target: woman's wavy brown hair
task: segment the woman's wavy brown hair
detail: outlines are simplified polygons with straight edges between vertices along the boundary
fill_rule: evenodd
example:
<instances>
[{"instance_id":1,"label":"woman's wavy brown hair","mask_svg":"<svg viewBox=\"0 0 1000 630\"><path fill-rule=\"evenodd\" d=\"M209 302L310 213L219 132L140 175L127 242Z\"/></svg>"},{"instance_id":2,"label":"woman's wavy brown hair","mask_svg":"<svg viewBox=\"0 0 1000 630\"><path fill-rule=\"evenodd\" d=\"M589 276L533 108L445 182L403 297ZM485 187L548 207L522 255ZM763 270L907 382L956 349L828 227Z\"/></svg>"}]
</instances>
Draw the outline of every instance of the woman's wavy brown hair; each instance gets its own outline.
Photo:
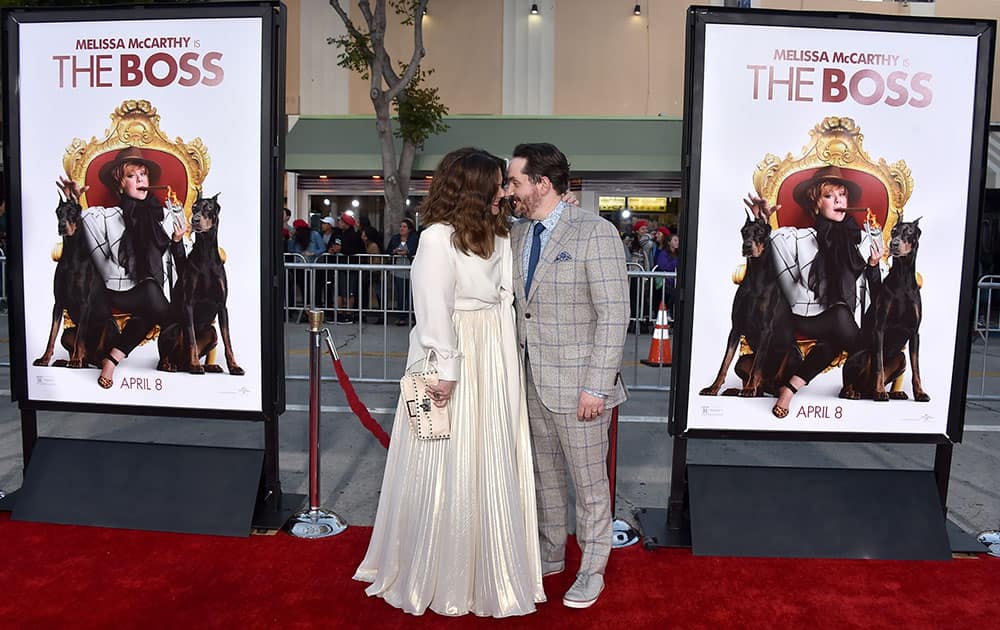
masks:
<instances>
[{"instance_id":1,"label":"woman's wavy brown hair","mask_svg":"<svg viewBox=\"0 0 1000 630\"><path fill-rule=\"evenodd\" d=\"M455 231L452 238L454 247L465 254L471 253L487 259L494 254L494 236L506 236L509 231L508 218L502 203L498 214L493 214L493 201L503 180L504 161L484 150L466 147L452 151L443 158L436 169L430 189L422 208L425 225L439 223L451 225Z\"/></svg>"}]
</instances>

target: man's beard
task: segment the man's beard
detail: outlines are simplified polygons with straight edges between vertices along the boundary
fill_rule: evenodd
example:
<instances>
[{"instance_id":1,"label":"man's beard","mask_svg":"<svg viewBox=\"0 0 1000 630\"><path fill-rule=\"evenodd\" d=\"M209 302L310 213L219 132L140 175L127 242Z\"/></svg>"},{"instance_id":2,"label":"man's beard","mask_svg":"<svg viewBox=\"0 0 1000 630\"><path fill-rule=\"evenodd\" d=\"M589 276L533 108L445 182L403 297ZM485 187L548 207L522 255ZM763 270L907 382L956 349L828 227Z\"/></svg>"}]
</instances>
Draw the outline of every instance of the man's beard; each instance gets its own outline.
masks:
<instances>
[{"instance_id":1,"label":"man's beard","mask_svg":"<svg viewBox=\"0 0 1000 630\"><path fill-rule=\"evenodd\" d=\"M516 196L516 198L523 208L523 216L524 216L530 219L540 204L541 200L541 194L536 190L534 190L525 197Z\"/></svg>"}]
</instances>

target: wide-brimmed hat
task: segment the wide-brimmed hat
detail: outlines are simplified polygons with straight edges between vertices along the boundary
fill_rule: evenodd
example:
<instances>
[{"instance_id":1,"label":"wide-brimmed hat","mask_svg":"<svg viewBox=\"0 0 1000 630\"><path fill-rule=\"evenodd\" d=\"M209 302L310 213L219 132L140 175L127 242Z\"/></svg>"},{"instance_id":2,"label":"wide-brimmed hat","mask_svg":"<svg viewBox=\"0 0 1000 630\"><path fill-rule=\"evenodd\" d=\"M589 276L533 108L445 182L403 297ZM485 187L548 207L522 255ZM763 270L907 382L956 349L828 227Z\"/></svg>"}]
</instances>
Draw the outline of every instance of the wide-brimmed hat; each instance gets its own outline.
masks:
<instances>
[{"instance_id":1,"label":"wide-brimmed hat","mask_svg":"<svg viewBox=\"0 0 1000 630\"><path fill-rule=\"evenodd\" d=\"M793 190L793 199L805 210L811 212L815 209L815 202L808 199L806 192L810 187L819 182L829 182L842 185L846 189L848 197L848 205L852 206L856 204L861 195L861 189L858 184L845 178L839 166L830 165L817 169L809 179L799 182Z\"/></svg>"},{"instance_id":2,"label":"wide-brimmed hat","mask_svg":"<svg viewBox=\"0 0 1000 630\"><path fill-rule=\"evenodd\" d=\"M115 158L101 167L99 173L99 179L103 183L113 192L118 193L121 183L114 180L112 173L116 167L125 162L130 162L141 163L146 167L150 185L154 184L158 181L161 174L161 167L153 161L146 157L141 149L137 147L128 147L118 152Z\"/></svg>"}]
</instances>

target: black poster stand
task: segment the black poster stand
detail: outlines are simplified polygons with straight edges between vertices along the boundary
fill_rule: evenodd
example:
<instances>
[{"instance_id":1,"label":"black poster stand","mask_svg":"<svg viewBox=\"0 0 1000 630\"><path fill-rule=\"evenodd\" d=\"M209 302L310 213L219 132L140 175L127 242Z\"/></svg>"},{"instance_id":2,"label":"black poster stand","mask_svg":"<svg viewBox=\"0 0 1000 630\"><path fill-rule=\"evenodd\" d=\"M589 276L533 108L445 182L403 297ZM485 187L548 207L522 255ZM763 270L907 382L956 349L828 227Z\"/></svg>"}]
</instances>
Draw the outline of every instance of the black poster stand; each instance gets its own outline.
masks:
<instances>
[{"instance_id":1,"label":"black poster stand","mask_svg":"<svg viewBox=\"0 0 1000 630\"><path fill-rule=\"evenodd\" d=\"M140 468L152 494L146 497L141 488L127 487L143 501L152 500L160 489L183 511L183 498L170 490L169 474L181 462L197 460L216 489L226 487L220 479L228 473L212 463L211 453L218 453L220 463L232 457L243 457L233 467L233 483L250 490L247 507L254 528L277 529L304 500L304 496L283 494L279 476L278 420L285 407L283 363L272 359L284 355L280 302L283 296L282 247L279 215L273 209L281 207L286 125L284 103L286 30L286 8L278 0L172 5L36 9L5 9L2 13L3 44L8 62L3 73L5 99L4 143L11 241L7 259L13 270L24 270L24 224L22 213L22 175L30 165L21 165L21 119L30 117L28 110L22 115L18 84L22 64L20 44L22 26L42 23L172 19L196 21L231 18L260 20L260 126L259 167L247 171L247 177L260 181L260 210L244 207L260 225L260 274L246 290L259 290L261 312L248 315L261 318L260 340L261 372L245 378L260 378L261 407L234 410L221 401L219 408L189 409L182 406L154 406L82 403L75 400L37 400L31 397L27 379L29 359L24 338L26 315L24 274L11 271L10 322L12 345L12 393L20 408L25 483L18 492L22 509L28 503L47 510L49 500L25 491L49 492L51 480L69 472L64 454L78 447L106 448L109 454L130 466L141 451L165 458L162 477L154 469ZM263 450L195 447L142 443L65 443L38 436L37 411L212 418L263 423ZM82 481L99 479L102 462L96 461L81 471ZM18 512L19 497L12 492L3 503ZM198 526L191 530L211 533L212 528ZM238 226L236 211L225 214ZM244 535L250 533L251 524L248 518ZM41 440L46 440L45 449L37 450ZM93 485L93 492L101 494L99 485ZM87 462L77 457L76 466Z\"/></svg>"},{"instance_id":2,"label":"black poster stand","mask_svg":"<svg viewBox=\"0 0 1000 630\"><path fill-rule=\"evenodd\" d=\"M691 7L687 13L683 156L683 180L685 252L678 269L675 347L671 385L669 434L673 437L671 487L667 508L639 508L638 515L646 548L692 546L695 554L819 557L945 558L955 551L968 551L970 538L945 519L953 445L962 438L975 284L975 262L986 169L985 139L990 106L996 24L992 21L878 16L863 14ZM722 379L704 390L691 390L691 372L694 340L696 298L715 315L734 301L716 299L715 286L697 291L699 236L715 239L718 199L709 192L727 172L728 155L719 138L752 143L753 138L728 137L727 110L705 102L736 91L735 69L756 68L740 57L734 66L725 53L740 40L733 33L745 32L762 63L773 61L760 51L773 46L774 59L786 60L781 33L794 43L811 31L861 33L878 41L876 33L960 37L975 47L975 62L968 92L961 95L971 110L969 151L952 157L969 162L964 215L953 222L964 246L954 247L957 298L946 319L956 327L935 333L955 336L949 387L946 425L932 433L910 433L891 424L881 433L794 430L792 423L772 429L773 424L687 422L693 406L688 396L716 396ZM688 463L687 448L689 439L721 439L923 443L936 446L933 470L884 470L715 466ZM755 201L744 202L756 211L745 224L768 223L768 232L778 226L779 182L824 165L843 167L868 154L839 135L837 149L828 151L818 125L801 158L789 154L785 161L769 154L754 170ZM846 130L854 110L831 103L823 125ZM738 340L755 320L733 307L732 330ZM761 372L743 382L744 389L780 390L780 382L763 389ZM798 69L806 73L838 66L819 58ZM915 369L917 338L916 328L908 338L911 371ZM900 221L908 196L899 195L892 219ZM773 94L754 91L755 106L771 101ZM735 349L730 345L719 376L728 372ZM701 213L712 228L702 235L698 229ZM810 94L801 93L788 103L814 101ZM787 69L787 63L774 61L774 77ZM821 58L827 39L813 43ZM885 403L872 401L873 419ZM785 198L804 208L793 195ZM803 119L813 113L803 107ZM790 227L807 228L790 220ZM916 313L924 313L918 300Z\"/></svg>"}]
</instances>

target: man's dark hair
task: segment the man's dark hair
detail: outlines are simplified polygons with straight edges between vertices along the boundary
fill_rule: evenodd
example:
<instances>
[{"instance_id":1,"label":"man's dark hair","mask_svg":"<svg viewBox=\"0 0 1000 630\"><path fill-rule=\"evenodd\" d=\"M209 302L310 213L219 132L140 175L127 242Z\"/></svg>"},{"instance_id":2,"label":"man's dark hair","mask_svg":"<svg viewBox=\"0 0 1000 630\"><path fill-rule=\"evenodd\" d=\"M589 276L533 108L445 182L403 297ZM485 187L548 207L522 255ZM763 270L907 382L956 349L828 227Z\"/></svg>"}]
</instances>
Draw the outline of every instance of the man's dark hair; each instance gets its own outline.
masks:
<instances>
[{"instance_id":1,"label":"man's dark hair","mask_svg":"<svg viewBox=\"0 0 1000 630\"><path fill-rule=\"evenodd\" d=\"M410 232L415 232L416 228L415 223L412 219L408 218L403 218L400 222L407 225Z\"/></svg>"},{"instance_id":2,"label":"man's dark hair","mask_svg":"<svg viewBox=\"0 0 1000 630\"><path fill-rule=\"evenodd\" d=\"M291 212L289 208L285 207L284 209L283 207L283 213L287 220L291 215Z\"/></svg>"},{"instance_id":3,"label":"man's dark hair","mask_svg":"<svg viewBox=\"0 0 1000 630\"><path fill-rule=\"evenodd\" d=\"M512 158L524 158L526 162L523 171L532 183L538 184L543 176L549 179L557 193L561 195L569 189L569 175L570 165L565 155L554 145L547 143L524 143L515 147Z\"/></svg>"}]
</instances>

